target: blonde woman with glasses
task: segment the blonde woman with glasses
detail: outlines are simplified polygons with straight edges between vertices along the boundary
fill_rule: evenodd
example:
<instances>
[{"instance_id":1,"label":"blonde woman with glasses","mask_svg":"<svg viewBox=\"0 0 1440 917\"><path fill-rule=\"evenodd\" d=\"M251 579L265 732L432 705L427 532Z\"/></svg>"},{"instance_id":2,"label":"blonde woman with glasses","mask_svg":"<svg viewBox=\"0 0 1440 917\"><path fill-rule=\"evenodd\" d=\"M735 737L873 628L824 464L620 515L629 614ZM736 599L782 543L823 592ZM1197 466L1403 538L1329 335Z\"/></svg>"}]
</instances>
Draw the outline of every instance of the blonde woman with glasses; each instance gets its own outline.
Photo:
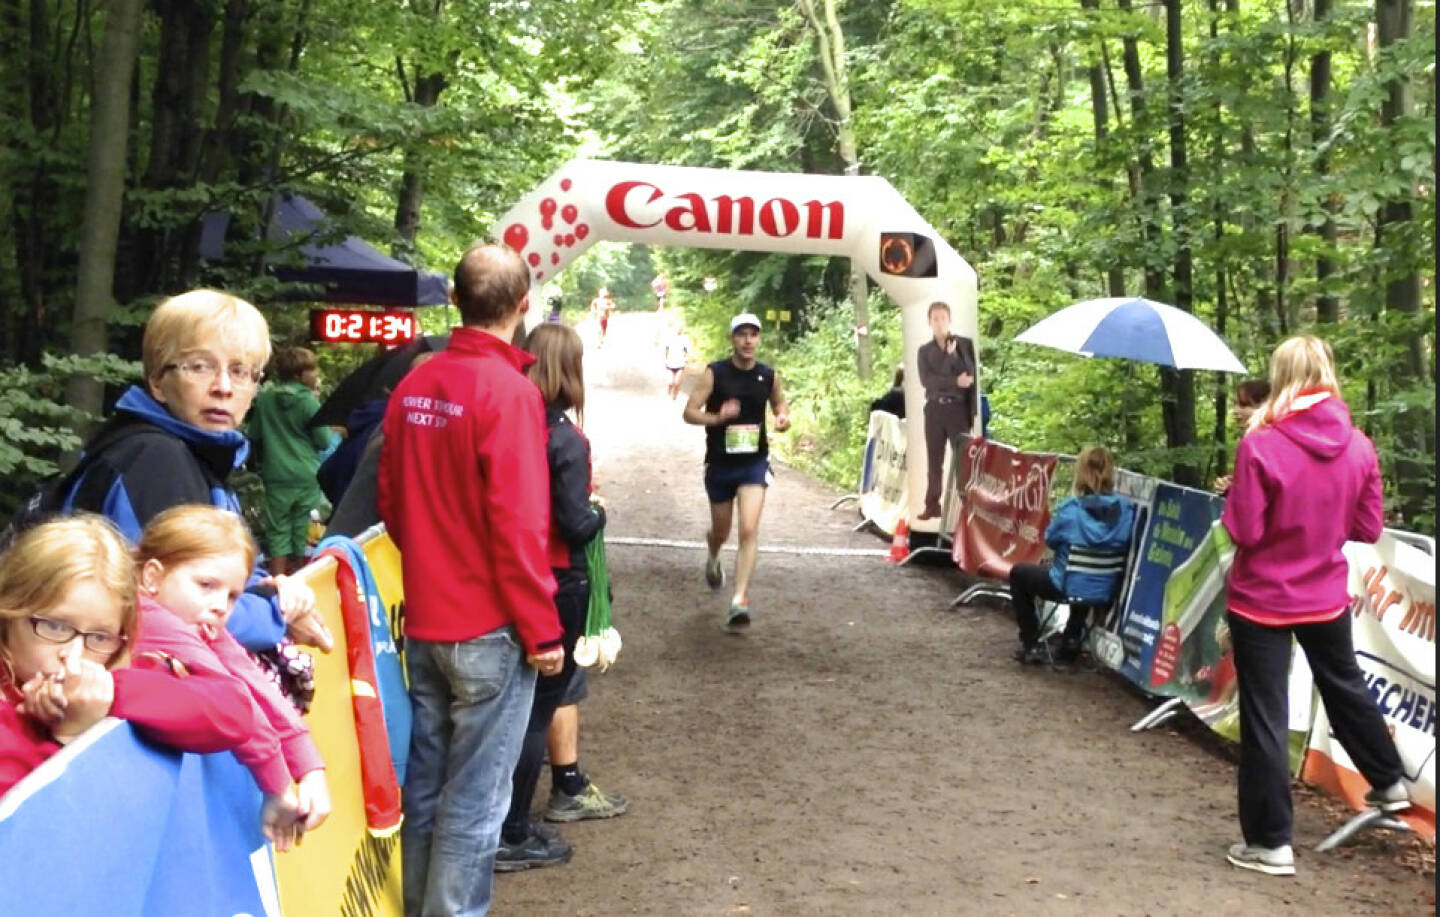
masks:
<instances>
[{"instance_id":1,"label":"blonde woman with glasses","mask_svg":"<svg viewBox=\"0 0 1440 917\"><path fill-rule=\"evenodd\" d=\"M249 410L272 350L266 320L252 304L223 292L200 288L162 301L147 321L142 342L143 383L131 386L116 403L114 414L84 450L85 471L64 498L63 511L92 511L108 517L131 542L136 542L145 525L162 511L181 504L208 504L240 513L240 502L226 481L248 456L250 445L238 428ZM332 641L315 613L313 592L298 579L266 576L257 564L248 592L237 602L228 626L236 638L251 652L272 651L289 633L298 641L328 650Z\"/></svg>"}]
</instances>

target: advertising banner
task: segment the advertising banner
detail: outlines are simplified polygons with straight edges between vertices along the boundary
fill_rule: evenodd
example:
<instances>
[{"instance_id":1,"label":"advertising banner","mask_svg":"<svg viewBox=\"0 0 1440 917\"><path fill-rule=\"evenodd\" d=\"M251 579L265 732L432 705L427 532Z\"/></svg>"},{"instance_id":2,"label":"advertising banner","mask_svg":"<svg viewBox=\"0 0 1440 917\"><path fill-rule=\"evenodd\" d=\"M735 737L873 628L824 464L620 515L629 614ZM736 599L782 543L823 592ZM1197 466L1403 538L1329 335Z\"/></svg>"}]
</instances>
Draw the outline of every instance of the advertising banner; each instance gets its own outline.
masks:
<instances>
[{"instance_id":1,"label":"advertising banner","mask_svg":"<svg viewBox=\"0 0 1440 917\"><path fill-rule=\"evenodd\" d=\"M1161 481L1154 477L1123 469L1116 470L1116 479L1115 492L1130 499L1140 506L1148 507L1153 503L1155 492Z\"/></svg>"},{"instance_id":2,"label":"advertising banner","mask_svg":"<svg viewBox=\"0 0 1440 917\"><path fill-rule=\"evenodd\" d=\"M1156 483L1148 524L1143 532L1128 596L1116 628L1124 652L1118 671L1137 686L1150 691L1174 679L1181 646L1187 637L1194 637L1203 625L1212 628L1205 640L1213 642L1214 610L1218 605L1223 619L1224 570L1218 568L1218 547L1210 536L1224 506L1220 497L1165 482ZM1167 590L1173 574L1182 569L1189 571ZM1192 639L1192 646L1199 647L1201 642Z\"/></svg>"},{"instance_id":3,"label":"advertising banner","mask_svg":"<svg viewBox=\"0 0 1440 917\"><path fill-rule=\"evenodd\" d=\"M331 654L311 653L315 661L316 696L306 722L325 763L333 811L324 826L306 836L302 845L275 858L281 904L286 914L402 915L399 832L380 836L367 825L367 796L354 708L348 646L336 578L337 567L333 559L307 565L301 573L314 591L326 624L336 640ZM403 597L397 552L384 532L365 536L360 542L395 634L400 632L397 621Z\"/></svg>"},{"instance_id":4,"label":"advertising banner","mask_svg":"<svg viewBox=\"0 0 1440 917\"><path fill-rule=\"evenodd\" d=\"M1023 453L1009 446L975 437L965 445L957 474L959 516L956 523L952 556L957 566L972 575L1006 579L1013 564L1038 562L1045 554L1044 532L1049 522L1050 485L1058 457Z\"/></svg>"},{"instance_id":5,"label":"advertising banner","mask_svg":"<svg viewBox=\"0 0 1440 917\"><path fill-rule=\"evenodd\" d=\"M899 521L908 516L908 485L906 477L907 444L906 440L905 421L890 413L878 411L871 412L866 467L860 498L860 509L862 516L887 535L893 534Z\"/></svg>"},{"instance_id":6,"label":"advertising banner","mask_svg":"<svg viewBox=\"0 0 1440 917\"><path fill-rule=\"evenodd\" d=\"M166 750L140 739L128 723L109 718L68 745L0 797L0 860L9 865L0 884L0 915L149 914L280 915L270 849L260 830L261 795L248 771L231 754L193 755Z\"/></svg>"},{"instance_id":7,"label":"advertising banner","mask_svg":"<svg viewBox=\"0 0 1440 917\"><path fill-rule=\"evenodd\" d=\"M1347 544L1344 549L1350 566L1350 594L1356 656L1366 682L1388 724L1404 764L1404 778L1416 806L1403 816L1418 832L1433 840L1435 833L1436 690L1435 685L1435 568L1433 558L1385 533L1377 545ZM1331 732L1328 720L1319 704L1301 778L1325 788L1360 810L1368 785Z\"/></svg>"},{"instance_id":8,"label":"advertising banner","mask_svg":"<svg viewBox=\"0 0 1440 917\"><path fill-rule=\"evenodd\" d=\"M926 397L918 355L927 342L943 339L931 319L932 304L944 304L947 355L930 362L942 366L947 389L967 431L977 430L980 380L976 271L883 177L747 171L628 162L579 159L567 163L511 207L497 223L502 241L523 255L531 271L532 302L542 302L541 289L598 240L848 258L867 273L900 308L905 366L904 393L908 417L923 418ZM914 529L928 483L925 424L917 421L908 428L908 517ZM531 326L542 319L542 310L532 309L526 319ZM857 338L870 334L869 327L855 327ZM933 532L938 520L919 523Z\"/></svg>"}]
</instances>

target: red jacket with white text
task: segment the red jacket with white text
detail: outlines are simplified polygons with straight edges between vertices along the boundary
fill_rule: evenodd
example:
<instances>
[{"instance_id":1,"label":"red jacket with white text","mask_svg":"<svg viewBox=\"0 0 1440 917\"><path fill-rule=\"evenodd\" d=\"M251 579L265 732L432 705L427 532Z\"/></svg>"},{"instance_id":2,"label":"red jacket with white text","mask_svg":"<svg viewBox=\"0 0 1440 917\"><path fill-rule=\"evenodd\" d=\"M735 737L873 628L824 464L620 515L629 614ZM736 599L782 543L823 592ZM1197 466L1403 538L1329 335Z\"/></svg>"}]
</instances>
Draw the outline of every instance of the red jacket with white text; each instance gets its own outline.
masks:
<instances>
[{"instance_id":1,"label":"red jacket with white text","mask_svg":"<svg viewBox=\"0 0 1440 917\"><path fill-rule=\"evenodd\" d=\"M453 331L447 349L407 374L390 397L384 421L378 492L379 513L401 554L406 597L405 636L428 641L462 642L513 624L528 655L560 645L563 633L553 601L556 586L547 557L550 504L546 419L540 392L522 372L535 358L483 330L462 327Z\"/></svg>"}]
</instances>

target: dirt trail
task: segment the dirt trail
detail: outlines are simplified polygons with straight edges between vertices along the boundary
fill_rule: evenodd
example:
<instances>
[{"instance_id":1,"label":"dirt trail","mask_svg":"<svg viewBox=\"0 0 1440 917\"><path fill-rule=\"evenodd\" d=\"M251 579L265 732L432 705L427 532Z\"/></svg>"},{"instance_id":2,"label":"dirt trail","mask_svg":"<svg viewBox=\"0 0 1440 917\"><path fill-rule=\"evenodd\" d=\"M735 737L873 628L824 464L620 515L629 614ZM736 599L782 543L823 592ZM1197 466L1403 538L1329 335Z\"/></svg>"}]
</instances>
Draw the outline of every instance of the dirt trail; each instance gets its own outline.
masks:
<instances>
[{"instance_id":1,"label":"dirt trail","mask_svg":"<svg viewBox=\"0 0 1440 917\"><path fill-rule=\"evenodd\" d=\"M706 588L699 549L613 544L609 551L624 649L614 669L592 677L592 697L582 705L582 762L599 784L631 796L631 812L615 820L562 826L576 857L566 866L498 876L495 914L850 915L1432 914L1434 881L1396 866L1394 841L1368 838L1341 854L1317 855L1312 848L1337 822L1297 799L1298 878L1286 881L1233 870L1223 860L1224 847L1238 838L1232 762L1167 729L1135 736L1126 729L1149 705L1115 678L1020 669L1010 658L1014 626L996 610L946 611L962 580L952 569L890 567L879 556L762 553L751 599L756 623L745 637L726 636L718 627L728 596ZM702 432L680 421L681 404L666 398L654 315L617 315L601 351L586 326L589 430L602 490L611 505L610 537L700 541L708 518L701 482ZM853 510L829 511L835 491L778 464L761 527L761 545L878 551L885 546L873 536L852 534Z\"/></svg>"}]
</instances>

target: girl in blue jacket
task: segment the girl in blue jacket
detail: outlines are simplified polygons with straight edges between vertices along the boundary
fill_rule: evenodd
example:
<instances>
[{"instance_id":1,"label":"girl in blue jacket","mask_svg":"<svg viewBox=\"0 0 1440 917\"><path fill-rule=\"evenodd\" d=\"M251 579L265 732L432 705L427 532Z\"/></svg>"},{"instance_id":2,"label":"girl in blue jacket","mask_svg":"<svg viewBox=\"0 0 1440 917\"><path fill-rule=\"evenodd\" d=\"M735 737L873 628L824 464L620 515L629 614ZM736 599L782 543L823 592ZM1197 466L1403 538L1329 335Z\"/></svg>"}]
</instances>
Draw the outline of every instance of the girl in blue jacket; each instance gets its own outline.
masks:
<instances>
[{"instance_id":1,"label":"girl in blue jacket","mask_svg":"<svg viewBox=\"0 0 1440 917\"><path fill-rule=\"evenodd\" d=\"M1025 664L1040 664L1046 660L1040 644L1037 600L1069 601L1100 605L1111 603L1119 590L1134 523L1134 506L1128 500L1113 493L1116 471L1113 455L1101 445L1085 448L1077 458L1073 494L1058 506L1046 530L1045 541L1054 553L1051 565L1017 564L1012 568L1009 580L1011 600L1016 614L1021 645L1013 657ZM1058 657L1070 660L1078 656L1084 623L1083 615L1071 615L1066 624Z\"/></svg>"}]
</instances>

